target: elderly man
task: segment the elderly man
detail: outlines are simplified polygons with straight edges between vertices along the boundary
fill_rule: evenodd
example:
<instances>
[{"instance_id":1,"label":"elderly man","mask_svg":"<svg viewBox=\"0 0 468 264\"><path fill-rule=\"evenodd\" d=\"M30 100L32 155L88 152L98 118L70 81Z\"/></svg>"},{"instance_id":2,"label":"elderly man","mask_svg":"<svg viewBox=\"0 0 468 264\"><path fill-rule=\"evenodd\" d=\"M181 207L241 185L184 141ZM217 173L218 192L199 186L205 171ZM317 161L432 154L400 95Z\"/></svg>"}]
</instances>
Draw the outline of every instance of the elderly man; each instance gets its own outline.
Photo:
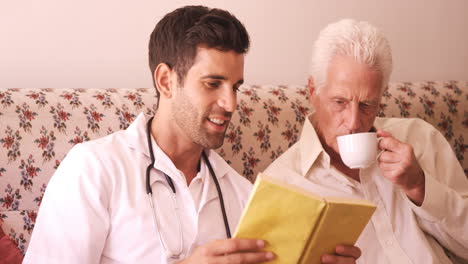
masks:
<instances>
[{"instance_id":1,"label":"elderly man","mask_svg":"<svg viewBox=\"0 0 468 264\"><path fill-rule=\"evenodd\" d=\"M379 30L368 23L351 20L342 20L326 27L320 34L314 46L308 88L314 111L306 121L299 141L267 168L266 173L304 187L322 195L362 198L369 200L377 205L377 210L356 244L363 251L358 263L449 263L468 259L468 182L460 165L446 140L436 129L420 119L376 118L382 94L387 86L392 69L392 58L389 43ZM377 130L377 135L382 138L377 146L384 151L373 165L364 169L352 169L343 164L337 144L337 137L344 135ZM450 259L445 252L450 252Z\"/></svg>"}]
</instances>

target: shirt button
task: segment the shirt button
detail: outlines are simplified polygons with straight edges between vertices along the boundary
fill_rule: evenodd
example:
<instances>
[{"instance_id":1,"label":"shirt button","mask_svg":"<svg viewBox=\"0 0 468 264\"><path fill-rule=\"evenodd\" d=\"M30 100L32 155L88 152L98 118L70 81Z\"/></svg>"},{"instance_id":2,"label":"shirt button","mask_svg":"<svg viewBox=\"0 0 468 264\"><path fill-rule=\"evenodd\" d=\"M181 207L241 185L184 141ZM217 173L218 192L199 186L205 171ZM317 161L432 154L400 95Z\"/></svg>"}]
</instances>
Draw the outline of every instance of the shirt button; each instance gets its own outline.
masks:
<instances>
[{"instance_id":1,"label":"shirt button","mask_svg":"<svg viewBox=\"0 0 468 264\"><path fill-rule=\"evenodd\" d=\"M388 242L387 240L385 244L388 246L392 246L393 244L394 243L390 240L388 240Z\"/></svg>"}]
</instances>

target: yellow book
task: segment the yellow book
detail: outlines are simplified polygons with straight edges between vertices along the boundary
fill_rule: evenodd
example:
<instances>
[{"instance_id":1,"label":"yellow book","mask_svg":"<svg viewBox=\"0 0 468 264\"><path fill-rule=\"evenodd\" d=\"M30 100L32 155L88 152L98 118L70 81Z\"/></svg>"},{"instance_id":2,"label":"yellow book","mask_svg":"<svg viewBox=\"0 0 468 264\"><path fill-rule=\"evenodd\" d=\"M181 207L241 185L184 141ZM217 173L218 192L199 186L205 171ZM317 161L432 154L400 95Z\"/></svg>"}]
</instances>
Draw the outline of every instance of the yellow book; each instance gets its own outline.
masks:
<instances>
[{"instance_id":1,"label":"yellow book","mask_svg":"<svg viewBox=\"0 0 468 264\"><path fill-rule=\"evenodd\" d=\"M363 200L344 198L325 198L298 187L264 175L259 174L255 183L253 190L235 233L234 238L262 239L268 242L265 250L274 252L277 258L270 263L294 264L299 263L316 264L320 263L321 256L325 254L333 254L338 244L354 245L359 236L371 217L376 207L370 202Z\"/></svg>"}]
</instances>

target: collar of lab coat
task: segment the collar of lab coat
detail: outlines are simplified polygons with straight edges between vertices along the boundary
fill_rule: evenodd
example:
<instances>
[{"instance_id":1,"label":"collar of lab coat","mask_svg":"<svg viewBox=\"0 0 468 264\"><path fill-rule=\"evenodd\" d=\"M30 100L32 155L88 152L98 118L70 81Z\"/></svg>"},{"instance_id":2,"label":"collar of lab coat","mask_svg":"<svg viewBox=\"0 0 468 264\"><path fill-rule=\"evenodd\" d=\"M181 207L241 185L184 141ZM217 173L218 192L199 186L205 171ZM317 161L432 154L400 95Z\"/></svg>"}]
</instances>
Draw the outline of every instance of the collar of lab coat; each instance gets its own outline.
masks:
<instances>
[{"instance_id":1,"label":"collar of lab coat","mask_svg":"<svg viewBox=\"0 0 468 264\"><path fill-rule=\"evenodd\" d=\"M147 140L147 133L146 133L148 118L142 113L140 113L132 124L127 129L125 132L127 139L127 143L130 148L133 149L147 157L148 165L151 162ZM154 168L165 173L175 181L182 181L186 182L182 175L170 159L158 146L153 137L151 137L155 159L155 163ZM220 179L223 177L232 169L222 157L213 150L204 150L212 166L217 178ZM165 181L163 177L150 177L150 185L159 180ZM209 176L209 172L204 174Z\"/></svg>"}]
</instances>

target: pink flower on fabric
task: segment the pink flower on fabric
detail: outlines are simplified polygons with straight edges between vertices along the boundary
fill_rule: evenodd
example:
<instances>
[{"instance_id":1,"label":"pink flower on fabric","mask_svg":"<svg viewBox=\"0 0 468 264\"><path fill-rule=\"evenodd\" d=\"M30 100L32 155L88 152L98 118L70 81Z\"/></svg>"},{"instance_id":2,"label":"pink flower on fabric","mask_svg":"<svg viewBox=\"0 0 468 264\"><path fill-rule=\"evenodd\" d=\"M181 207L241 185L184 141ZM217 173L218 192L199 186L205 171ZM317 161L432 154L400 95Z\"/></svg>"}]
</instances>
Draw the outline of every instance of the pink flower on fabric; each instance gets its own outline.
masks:
<instances>
[{"instance_id":1,"label":"pink flower on fabric","mask_svg":"<svg viewBox=\"0 0 468 264\"><path fill-rule=\"evenodd\" d=\"M94 120L99 121L103 120L102 119L101 115L95 111L94 110L91 114L91 116L92 116Z\"/></svg>"}]
</instances>

